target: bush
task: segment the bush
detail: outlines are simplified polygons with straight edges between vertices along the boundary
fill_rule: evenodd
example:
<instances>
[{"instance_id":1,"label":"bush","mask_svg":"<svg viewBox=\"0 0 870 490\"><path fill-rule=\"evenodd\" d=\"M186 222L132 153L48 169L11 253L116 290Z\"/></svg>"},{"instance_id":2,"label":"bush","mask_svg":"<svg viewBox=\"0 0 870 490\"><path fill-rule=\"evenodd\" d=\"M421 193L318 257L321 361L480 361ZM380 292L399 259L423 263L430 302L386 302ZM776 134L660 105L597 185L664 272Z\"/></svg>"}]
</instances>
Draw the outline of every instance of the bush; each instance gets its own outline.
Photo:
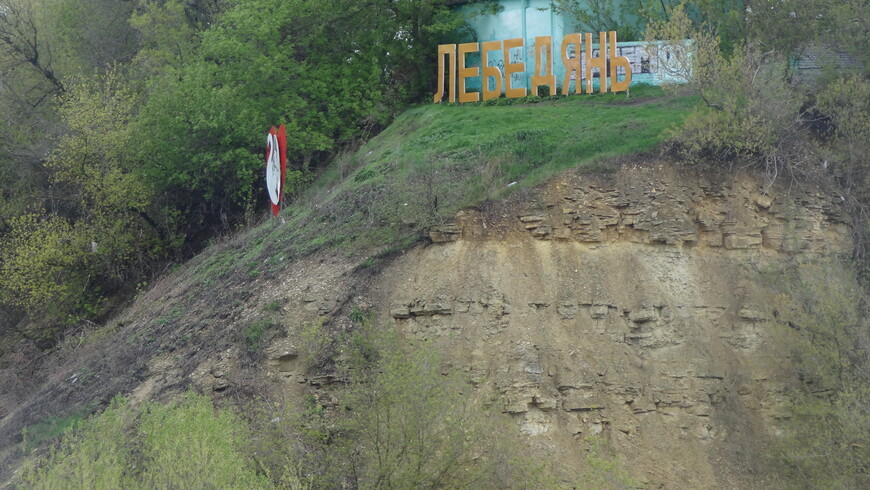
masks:
<instances>
[{"instance_id":1,"label":"bush","mask_svg":"<svg viewBox=\"0 0 870 490\"><path fill-rule=\"evenodd\" d=\"M812 488L866 488L870 483L866 470L870 464L870 389L866 382L870 365L870 324L868 320L866 295L857 285L857 278L844 264L832 262L798 264L787 271L778 270L771 274L773 289L782 292L781 301L775 305L780 333L776 341L791 355L795 371L787 405L793 416L782 421L783 436L772 445L771 454L774 466L786 477L789 486Z\"/></svg>"},{"instance_id":2,"label":"bush","mask_svg":"<svg viewBox=\"0 0 870 490\"><path fill-rule=\"evenodd\" d=\"M103 489L126 488L235 488L244 489L266 487L267 481L255 473L245 449L249 436L246 423L229 410L216 410L208 397L187 393L178 402L164 405L153 403L145 407L138 421L133 422L135 414L122 397L115 398L104 412L88 419L63 438L59 447L40 460L30 461L25 467L21 480L23 488L59 489L64 488Z\"/></svg>"},{"instance_id":3,"label":"bush","mask_svg":"<svg viewBox=\"0 0 870 490\"><path fill-rule=\"evenodd\" d=\"M671 58L672 73L703 100L704 105L695 109L680 126L668 131L668 147L686 164L712 163L721 165L748 164L764 169L772 181L780 173L798 171L807 156L801 143L807 140L801 133L803 129L801 108L805 97L786 77L787 61L783 53L768 51L761 46L747 41L735 47L729 56L720 50L719 39L711 34L709 26L695 27L681 4L672 11L667 21L651 22L647 32L647 41L665 40L665 44L650 44L655 56L664 59L666 49ZM691 47L687 50L683 40L692 38Z\"/></svg>"},{"instance_id":4,"label":"bush","mask_svg":"<svg viewBox=\"0 0 870 490\"><path fill-rule=\"evenodd\" d=\"M101 489L116 488L130 488L133 481L128 473L133 460L132 447L126 441L125 432L130 422L125 400L117 397L102 414L91 418L64 437L59 447L50 451L43 461L32 461L25 465L22 477L22 487L48 489L85 488Z\"/></svg>"},{"instance_id":5,"label":"bush","mask_svg":"<svg viewBox=\"0 0 870 490\"><path fill-rule=\"evenodd\" d=\"M54 215L27 214L10 220L11 230L0 242L0 292L4 301L33 313L40 312L55 316L80 313L94 307L95 300L82 293L90 290L90 270L92 259L88 254L89 245L77 228L64 219Z\"/></svg>"},{"instance_id":6,"label":"bush","mask_svg":"<svg viewBox=\"0 0 870 490\"><path fill-rule=\"evenodd\" d=\"M870 153L870 80L858 74L845 73L830 80L820 89L816 98L816 107L821 115L829 121L828 133L823 136L826 164L839 182L840 197L850 214L855 241L854 256L861 266L864 284L870 284L870 213L870 165L866 156Z\"/></svg>"},{"instance_id":7,"label":"bush","mask_svg":"<svg viewBox=\"0 0 870 490\"><path fill-rule=\"evenodd\" d=\"M511 442L500 438L494 414L473 402L472 389L460 376L445 369L434 347L426 343L408 346L393 329L376 328L366 315L355 315L364 319L354 332L347 334L340 346L328 345L336 357L337 378L346 380L345 384L331 392L338 402L332 407L321 402L322 396L311 398L309 408L300 418L301 454L294 459L303 462L302 473L316 475L313 484L318 487L389 488L504 488L510 486L535 485L540 475L536 466L520 457Z\"/></svg>"},{"instance_id":8,"label":"bush","mask_svg":"<svg viewBox=\"0 0 870 490\"><path fill-rule=\"evenodd\" d=\"M176 488L180 485L190 488L252 488L264 486L265 481L254 472L249 459L243 449L249 436L245 422L229 410L216 411L209 398L188 393L178 403L165 405L152 404L147 407L139 424L139 432L142 439L142 453L145 465L140 480L146 488Z\"/></svg>"}]
</instances>

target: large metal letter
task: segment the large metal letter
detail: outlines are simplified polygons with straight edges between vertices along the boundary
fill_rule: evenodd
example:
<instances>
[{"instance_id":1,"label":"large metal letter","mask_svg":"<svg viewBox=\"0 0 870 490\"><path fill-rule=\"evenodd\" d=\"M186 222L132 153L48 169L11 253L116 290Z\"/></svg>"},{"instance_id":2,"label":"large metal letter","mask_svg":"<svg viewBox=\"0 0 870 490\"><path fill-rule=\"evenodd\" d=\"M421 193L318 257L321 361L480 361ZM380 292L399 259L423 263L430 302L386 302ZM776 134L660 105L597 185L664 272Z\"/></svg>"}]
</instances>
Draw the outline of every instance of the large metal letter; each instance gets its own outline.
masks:
<instances>
[{"instance_id":1,"label":"large metal letter","mask_svg":"<svg viewBox=\"0 0 870 490\"><path fill-rule=\"evenodd\" d=\"M606 37L605 32L599 32L599 57L592 58L592 34L587 32L585 36L586 42L585 72L586 78L586 93L590 95L593 91L592 68L599 68L600 90L602 93L607 92L607 80L606 59L605 55L606 51Z\"/></svg>"},{"instance_id":2,"label":"large metal letter","mask_svg":"<svg viewBox=\"0 0 870 490\"><path fill-rule=\"evenodd\" d=\"M535 74L531 80L531 88L534 95L538 96L538 86L543 85L549 86L549 95L556 95L556 80L552 70L553 62L552 37L548 36L535 37L535 50L536 54L535 65ZM543 51L546 51L547 62L544 65L543 58ZM542 66L544 69L542 75L538 75L541 71Z\"/></svg>"},{"instance_id":3,"label":"large metal letter","mask_svg":"<svg viewBox=\"0 0 870 490\"><path fill-rule=\"evenodd\" d=\"M578 33L567 35L563 38L561 52L562 60L566 69L562 92L563 96L568 94L570 87L570 82L573 74L575 81L575 94L581 94L581 88L581 35ZM568 58L568 48L571 43L575 45L574 57Z\"/></svg>"},{"instance_id":4,"label":"large metal letter","mask_svg":"<svg viewBox=\"0 0 870 490\"><path fill-rule=\"evenodd\" d=\"M478 43L466 43L458 45L458 54L459 66L458 70L459 86L459 103L479 101L481 95L477 92L466 93L465 89L466 85L465 80L469 77L477 77L480 73L479 67L466 68L466 54L471 53L478 52Z\"/></svg>"},{"instance_id":5,"label":"large metal letter","mask_svg":"<svg viewBox=\"0 0 870 490\"><path fill-rule=\"evenodd\" d=\"M516 39L505 40L503 44L503 48L505 64L505 94L507 98L515 98L527 96L526 88L512 88L512 73L525 73L525 62L509 63L510 57L510 48L523 47L523 38L514 38Z\"/></svg>"},{"instance_id":6,"label":"large metal letter","mask_svg":"<svg viewBox=\"0 0 870 490\"><path fill-rule=\"evenodd\" d=\"M497 66L489 66L488 55L489 51L502 50L502 41L489 41L481 44L482 60L481 64L483 73L482 84L483 100L486 100L499 97L502 90L502 74ZM489 78L495 79L495 90L489 90Z\"/></svg>"},{"instance_id":7,"label":"large metal letter","mask_svg":"<svg viewBox=\"0 0 870 490\"><path fill-rule=\"evenodd\" d=\"M449 102L455 102L456 92L456 44L438 45L438 87L437 92L434 97L434 103L440 103L444 96L445 82L444 84L445 70L444 57L447 56L449 63L450 86L449 91Z\"/></svg>"},{"instance_id":8,"label":"large metal letter","mask_svg":"<svg viewBox=\"0 0 870 490\"><path fill-rule=\"evenodd\" d=\"M619 92L628 90L631 82L632 76L631 66L628 58L621 56L616 56L617 40L616 31L609 31L610 43L610 74L611 84L610 88L611 92ZM623 67L625 71L625 78L622 82L618 81L617 71L618 67Z\"/></svg>"}]
</instances>

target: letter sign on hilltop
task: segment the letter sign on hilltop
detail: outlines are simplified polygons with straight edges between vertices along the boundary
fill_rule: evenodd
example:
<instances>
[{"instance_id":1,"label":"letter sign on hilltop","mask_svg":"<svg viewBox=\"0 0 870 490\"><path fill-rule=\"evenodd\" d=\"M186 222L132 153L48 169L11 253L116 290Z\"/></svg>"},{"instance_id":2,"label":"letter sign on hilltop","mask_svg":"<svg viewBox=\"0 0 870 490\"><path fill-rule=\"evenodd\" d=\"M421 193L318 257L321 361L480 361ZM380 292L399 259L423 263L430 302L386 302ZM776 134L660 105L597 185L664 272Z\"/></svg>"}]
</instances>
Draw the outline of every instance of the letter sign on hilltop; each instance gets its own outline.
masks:
<instances>
[{"instance_id":1,"label":"letter sign on hilltop","mask_svg":"<svg viewBox=\"0 0 870 490\"><path fill-rule=\"evenodd\" d=\"M434 96L434 103L440 103L445 97L445 78L449 75L448 101L464 103L490 99L499 97L503 92L508 99L527 96L527 88L513 86L526 76L526 64L519 58L511 62L511 49L525 49L522 37L501 41L491 41L480 43L447 44L438 46L438 81L437 92ZM587 95L593 93L593 77L598 75L600 92L626 92L631 84L632 72L628 58L617 55L617 39L615 31L599 32L597 48L593 47L592 33L566 35L561 42L561 56L554 56L552 36L540 36L535 38L534 70L528 85L537 97L539 86L548 86L550 94L556 94L556 77L552 68L556 60L560 60L565 69L565 77L562 86L562 95L568 95L571 81L575 81L574 94L582 93L581 78L585 78ZM480 78L481 92L466 92L466 85L469 78ZM481 57L480 66L466 67L466 55L479 52ZM503 71L489 62L491 53L502 51ZM617 74L620 67L625 75L623 80L618 80ZM490 82L494 82L494 89L490 89Z\"/></svg>"}]
</instances>

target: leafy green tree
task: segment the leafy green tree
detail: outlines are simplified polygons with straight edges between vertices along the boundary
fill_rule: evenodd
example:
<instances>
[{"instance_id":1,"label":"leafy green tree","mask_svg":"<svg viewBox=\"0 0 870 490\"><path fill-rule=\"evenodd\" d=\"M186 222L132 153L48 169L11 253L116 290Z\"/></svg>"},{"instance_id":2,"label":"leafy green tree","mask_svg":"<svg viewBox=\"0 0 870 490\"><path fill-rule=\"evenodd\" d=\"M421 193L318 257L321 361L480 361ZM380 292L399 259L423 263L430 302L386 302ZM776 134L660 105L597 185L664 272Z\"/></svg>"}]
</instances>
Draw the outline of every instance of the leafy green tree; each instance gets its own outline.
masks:
<instances>
[{"instance_id":1,"label":"leafy green tree","mask_svg":"<svg viewBox=\"0 0 870 490\"><path fill-rule=\"evenodd\" d=\"M39 8L45 12L47 36L52 48L51 52L61 78L95 74L116 64L129 61L139 48L135 30L131 27L129 20L136 2L130 0L123 1L109 0L36 0L41 4Z\"/></svg>"},{"instance_id":2,"label":"leafy green tree","mask_svg":"<svg viewBox=\"0 0 870 490\"><path fill-rule=\"evenodd\" d=\"M617 31L619 41L631 41L638 40L642 32L640 9L639 2L634 2L615 0L553 0L552 5L556 12L567 14L573 17L576 23L573 27L579 32L590 32Z\"/></svg>"},{"instance_id":3,"label":"leafy green tree","mask_svg":"<svg viewBox=\"0 0 870 490\"><path fill-rule=\"evenodd\" d=\"M130 122L137 105L138 96L128 88L121 72L109 71L100 76L79 81L61 98L59 111L67 131L47 158L47 166L52 172L54 184L64 189L64 201L57 205L58 212L67 212L78 221L95 224L95 228L101 229L100 236L93 237L110 261L121 261L138 253L143 254L142 261L154 252L153 247L160 246L152 240L163 232L156 221L147 212L154 198L153 186L139 173L133 155L135 141Z\"/></svg>"},{"instance_id":4,"label":"leafy green tree","mask_svg":"<svg viewBox=\"0 0 870 490\"><path fill-rule=\"evenodd\" d=\"M435 44L462 24L460 16L447 9L447 2L382 1L364 2L341 1L328 3L296 0L276 4L262 0L239 2L218 16L216 23L201 33L201 43L192 60L183 52L170 57L184 62L170 62L165 75L149 82L148 99L135 122L136 132L142 136L139 160L143 162L143 172L158 185L158 191L174 196L173 206L180 210L193 235L199 232L191 223L209 227L238 218L257 199L264 200L264 192L254 192L262 172L261 156L267 127L280 123L287 124L290 167L289 192L305 182L310 167L324 161L331 152L383 126L407 100L429 90L433 69L425 64L435 56ZM189 38L187 27L179 26L168 32L154 32L154 39Z\"/></svg>"},{"instance_id":5,"label":"leafy green tree","mask_svg":"<svg viewBox=\"0 0 870 490\"><path fill-rule=\"evenodd\" d=\"M217 8L222 2L183 2L179 0L158 1L154 0L141 0L130 18L130 24L138 33L140 40L140 47L133 64L140 66L143 72L141 76L150 78L155 76L167 65L178 68L186 63L194 60L199 43L198 33L207 28L213 20L217 12L213 12L209 7Z\"/></svg>"},{"instance_id":6,"label":"leafy green tree","mask_svg":"<svg viewBox=\"0 0 870 490\"><path fill-rule=\"evenodd\" d=\"M41 90L42 93L62 93L65 87L53 68L52 47L46 42L47 32L51 31L43 21L44 11L39 9L38 0L6 0L0 8L0 61L4 58L21 64L36 75L34 82L49 85Z\"/></svg>"},{"instance_id":7,"label":"leafy green tree","mask_svg":"<svg viewBox=\"0 0 870 490\"><path fill-rule=\"evenodd\" d=\"M47 173L42 165L45 155L50 148L50 138L57 134L56 115L53 111L53 96L63 91L64 85L56 70L50 36L51 30L37 0L10 0L0 4L0 234L7 230L9 218L33 211L30 205L45 195L48 185Z\"/></svg>"},{"instance_id":8,"label":"leafy green tree","mask_svg":"<svg viewBox=\"0 0 870 490\"><path fill-rule=\"evenodd\" d=\"M53 198L43 207L9 220L9 228L0 248L0 284L9 303L48 319L63 320L96 314L107 291L116 289L133 275L144 272L152 261L163 253L166 242L165 227L149 215L154 189L132 168L129 156L133 141L128 122L136 103L135 95L125 88L118 74L109 72L102 77L86 79L71 85L60 99L59 112L66 125L66 132L46 158L46 167L51 173Z\"/></svg>"},{"instance_id":9,"label":"leafy green tree","mask_svg":"<svg viewBox=\"0 0 870 490\"><path fill-rule=\"evenodd\" d=\"M25 214L8 220L10 228L0 243L0 285L3 301L33 313L49 313L55 315L84 309L89 306L89 300L82 292L90 289L86 272L89 265L88 249L89 245L70 222L57 215L37 214Z\"/></svg>"}]
</instances>

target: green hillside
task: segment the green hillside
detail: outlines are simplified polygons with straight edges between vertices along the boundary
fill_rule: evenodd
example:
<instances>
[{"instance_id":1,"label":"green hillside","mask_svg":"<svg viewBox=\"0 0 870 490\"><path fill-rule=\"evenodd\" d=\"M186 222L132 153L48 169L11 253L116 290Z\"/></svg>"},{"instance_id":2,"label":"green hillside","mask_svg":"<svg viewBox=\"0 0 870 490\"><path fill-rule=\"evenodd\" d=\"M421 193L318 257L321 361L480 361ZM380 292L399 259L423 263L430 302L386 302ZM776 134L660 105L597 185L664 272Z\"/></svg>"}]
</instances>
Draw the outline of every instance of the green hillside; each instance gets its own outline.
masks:
<instances>
[{"instance_id":1,"label":"green hillside","mask_svg":"<svg viewBox=\"0 0 870 490\"><path fill-rule=\"evenodd\" d=\"M270 220L251 232L255 247L240 253L243 257L213 257L204 264L206 268L223 264L226 273L230 264L249 263L252 271L274 271L281 257L294 258L324 247L338 247L351 255L378 248L382 254L399 249L420 238L459 209L482 204L543 181L566 168L579 167L591 172L610 172L621 162L654 149L662 142L664 130L679 124L695 103L695 97L665 95L660 88L642 86L632 90L631 96L612 94L545 99L532 99L509 105L422 105L407 110L386 130L354 152L339 156L305 192L295 198L282 215L287 224L278 224ZM370 264L374 257L360 257L361 263Z\"/></svg>"}]
</instances>

